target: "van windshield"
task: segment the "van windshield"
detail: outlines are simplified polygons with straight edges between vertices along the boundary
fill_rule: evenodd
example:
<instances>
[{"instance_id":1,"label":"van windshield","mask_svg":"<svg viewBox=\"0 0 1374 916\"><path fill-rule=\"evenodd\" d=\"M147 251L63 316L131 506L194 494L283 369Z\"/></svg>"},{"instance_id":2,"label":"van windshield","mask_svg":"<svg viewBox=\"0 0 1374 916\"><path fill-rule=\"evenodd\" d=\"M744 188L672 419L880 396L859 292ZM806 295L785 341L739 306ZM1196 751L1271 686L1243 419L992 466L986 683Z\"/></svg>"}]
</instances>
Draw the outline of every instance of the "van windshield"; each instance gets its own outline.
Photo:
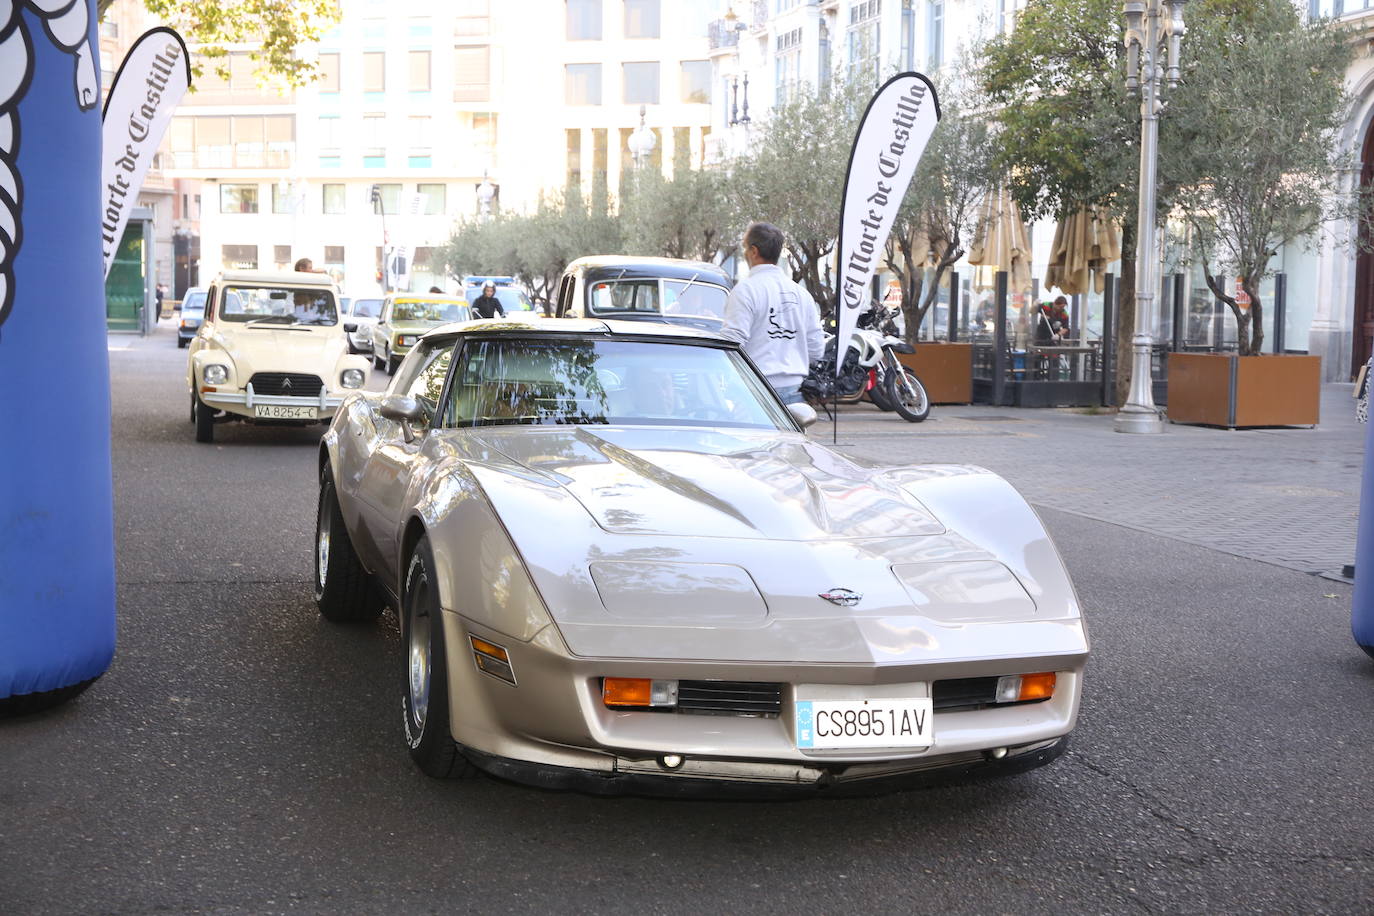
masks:
<instances>
[{"instance_id":1,"label":"van windshield","mask_svg":"<svg viewBox=\"0 0 1374 916\"><path fill-rule=\"evenodd\" d=\"M338 323L337 305L332 290L316 288L295 288L231 286L224 289L219 312L219 319L232 322L275 324L295 324L313 326L332 326Z\"/></svg>"}]
</instances>

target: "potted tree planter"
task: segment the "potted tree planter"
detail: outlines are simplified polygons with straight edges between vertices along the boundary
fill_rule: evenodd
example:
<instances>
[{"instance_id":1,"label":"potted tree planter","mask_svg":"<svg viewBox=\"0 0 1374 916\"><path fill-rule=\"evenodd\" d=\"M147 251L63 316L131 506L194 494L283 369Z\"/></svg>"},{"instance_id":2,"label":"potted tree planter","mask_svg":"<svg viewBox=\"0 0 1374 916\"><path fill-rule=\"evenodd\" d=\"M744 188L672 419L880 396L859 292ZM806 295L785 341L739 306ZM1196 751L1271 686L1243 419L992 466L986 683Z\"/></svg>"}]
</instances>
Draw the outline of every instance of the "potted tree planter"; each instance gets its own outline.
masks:
<instances>
[{"instance_id":1,"label":"potted tree planter","mask_svg":"<svg viewBox=\"0 0 1374 916\"><path fill-rule=\"evenodd\" d=\"M932 404L967 404L972 402L972 359L973 347L971 343L953 342L917 342L914 354L899 354L899 360L914 371L924 386Z\"/></svg>"},{"instance_id":2,"label":"potted tree planter","mask_svg":"<svg viewBox=\"0 0 1374 916\"><path fill-rule=\"evenodd\" d=\"M1314 426L1318 423L1321 385L1321 357L1305 355L1267 355L1249 356L1221 353L1171 353L1168 360L1168 386L1167 417L1172 422L1234 428L1270 426Z\"/></svg>"}]
</instances>

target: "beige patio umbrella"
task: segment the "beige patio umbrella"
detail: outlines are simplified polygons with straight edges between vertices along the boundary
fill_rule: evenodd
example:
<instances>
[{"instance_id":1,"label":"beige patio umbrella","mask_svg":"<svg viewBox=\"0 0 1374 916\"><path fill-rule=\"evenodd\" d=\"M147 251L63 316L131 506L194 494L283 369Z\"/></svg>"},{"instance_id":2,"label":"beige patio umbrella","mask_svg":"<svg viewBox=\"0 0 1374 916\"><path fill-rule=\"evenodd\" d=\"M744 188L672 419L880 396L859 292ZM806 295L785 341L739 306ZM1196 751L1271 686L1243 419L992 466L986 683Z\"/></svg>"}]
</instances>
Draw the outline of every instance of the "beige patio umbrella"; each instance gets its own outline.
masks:
<instances>
[{"instance_id":1,"label":"beige patio umbrella","mask_svg":"<svg viewBox=\"0 0 1374 916\"><path fill-rule=\"evenodd\" d=\"M979 220L968 255L968 263L986 268L989 274L1002 269L1008 273L1008 290L1013 293L1025 293L1031 290L1031 242L1020 212L1005 185L1000 185L986 196L980 208ZM975 284L985 289L981 276L975 279Z\"/></svg>"},{"instance_id":2,"label":"beige patio umbrella","mask_svg":"<svg viewBox=\"0 0 1374 916\"><path fill-rule=\"evenodd\" d=\"M1059 223L1055 234L1045 280L1045 288L1056 288L1070 295L1086 293L1091 289L1101 294L1105 286L1105 274L1109 265L1120 257L1120 233L1118 227L1094 208L1077 211Z\"/></svg>"}]
</instances>

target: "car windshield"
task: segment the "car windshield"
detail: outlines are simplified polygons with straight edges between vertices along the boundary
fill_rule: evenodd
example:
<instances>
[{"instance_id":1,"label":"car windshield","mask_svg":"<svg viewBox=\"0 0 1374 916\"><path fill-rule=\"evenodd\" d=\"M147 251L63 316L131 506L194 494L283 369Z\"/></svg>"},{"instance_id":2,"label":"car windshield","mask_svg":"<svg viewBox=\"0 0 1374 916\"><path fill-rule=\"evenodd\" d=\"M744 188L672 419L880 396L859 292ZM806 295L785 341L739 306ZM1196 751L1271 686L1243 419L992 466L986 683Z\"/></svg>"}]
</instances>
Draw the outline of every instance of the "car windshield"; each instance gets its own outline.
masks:
<instances>
[{"instance_id":1,"label":"car windshield","mask_svg":"<svg viewBox=\"0 0 1374 916\"><path fill-rule=\"evenodd\" d=\"M298 288L231 286L224 289L218 317L224 321L287 325L332 326L338 323L338 313L333 291L311 287Z\"/></svg>"},{"instance_id":2,"label":"car windshield","mask_svg":"<svg viewBox=\"0 0 1374 916\"><path fill-rule=\"evenodd\" d=\"M391 322L447 322L468 320L472 315L465 302L458 300L446 301L398 299L394 301Z\"/></svg>"},{"instance_id":3,"label":"car windshield","mask_svg":"<svg viewBox=\"0 0 1374 916\"><path fill-rule=\"evenodd\" d=\"M184 316L188 313L202 313L204 309L206 297L206 291L188 291L181 305L181 310Z\"/></svg>"},{"instance_id":4,"label":"car windshield","mask_svg":"<svg viewBox=\"0 0 1374 916\"><path fill-rule=\"evenodd\" d=\"M535 310L532 302L524 292L511 287L497 287L495 294L503 309L507 313L518 311L531 311ZM482 295L482 287L469 287L467 291L468 302L471 302Z\"/></svg>"},{"instance_id":5,"label":"car windshield","mask_svg":"<svg viewBox=\"0 0 1374 916\"><path fill-rule=\"evenodd\" d=\"M355 317L376 318L380 315L383 299L361 298L354 300L352 308L351 315Z\"/></svg>"},{"instance_id":6,"label":"car windshield","mask_svg":"<svg viewBox=\"0 0 1374 916\"><path fill-rule=\"evenodd\" d=\"M671 316L723 319L728 292L720 286L698 281L676 280L661 280L654 278L641 278L632 280L598 281L592 283L589 290L590 304L589 314L594 315L622 313L655 313Z\"/></svg>"},{"instance_id":7,"label":"car windshield","mask_svg":"<svg viewBox=\"0 0 1374 916\"><path fill-rule=\"evenodd\" d=\"M565 339L480 339L466 345L450 402L449 425L460 427L515 424L586 424L673 425L774 429L791 428L784 412L766 384L735 350L712 346L658 342L569 338Z\"/></svg>"}]
</instances>

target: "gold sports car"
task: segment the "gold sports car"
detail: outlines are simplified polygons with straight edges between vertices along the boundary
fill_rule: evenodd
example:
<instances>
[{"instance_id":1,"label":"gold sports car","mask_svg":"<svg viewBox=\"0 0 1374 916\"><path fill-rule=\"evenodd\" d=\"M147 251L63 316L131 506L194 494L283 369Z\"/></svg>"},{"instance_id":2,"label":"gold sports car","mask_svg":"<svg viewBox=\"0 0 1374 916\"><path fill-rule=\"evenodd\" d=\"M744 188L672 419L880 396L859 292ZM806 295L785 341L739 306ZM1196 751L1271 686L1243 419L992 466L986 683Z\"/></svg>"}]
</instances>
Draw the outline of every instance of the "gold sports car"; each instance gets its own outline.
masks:
<instances>
[{"instance_id":1,"label":"gold sports car","mask_svg":"<svg viewBox=\"0 0 1374 916\"><path fill-rule=\"evenodd\" d=\"M602 793L757 794L866 791L1030 769L1061 754L1077 717L1088 642L1074 588L1040 520L1006 481L976 466L869 465L807 439L808 406L784 407L737 345L709 332L643 322L523 317L440 326L421 337L385 393L352 393L339 410L320 447L315 594L322 615L333 621L371 620L388 605L399 610L404 651L403 726L410 752L424 772L438 777L488 773L532 784Z\"/></svg>"}]
</instances>

